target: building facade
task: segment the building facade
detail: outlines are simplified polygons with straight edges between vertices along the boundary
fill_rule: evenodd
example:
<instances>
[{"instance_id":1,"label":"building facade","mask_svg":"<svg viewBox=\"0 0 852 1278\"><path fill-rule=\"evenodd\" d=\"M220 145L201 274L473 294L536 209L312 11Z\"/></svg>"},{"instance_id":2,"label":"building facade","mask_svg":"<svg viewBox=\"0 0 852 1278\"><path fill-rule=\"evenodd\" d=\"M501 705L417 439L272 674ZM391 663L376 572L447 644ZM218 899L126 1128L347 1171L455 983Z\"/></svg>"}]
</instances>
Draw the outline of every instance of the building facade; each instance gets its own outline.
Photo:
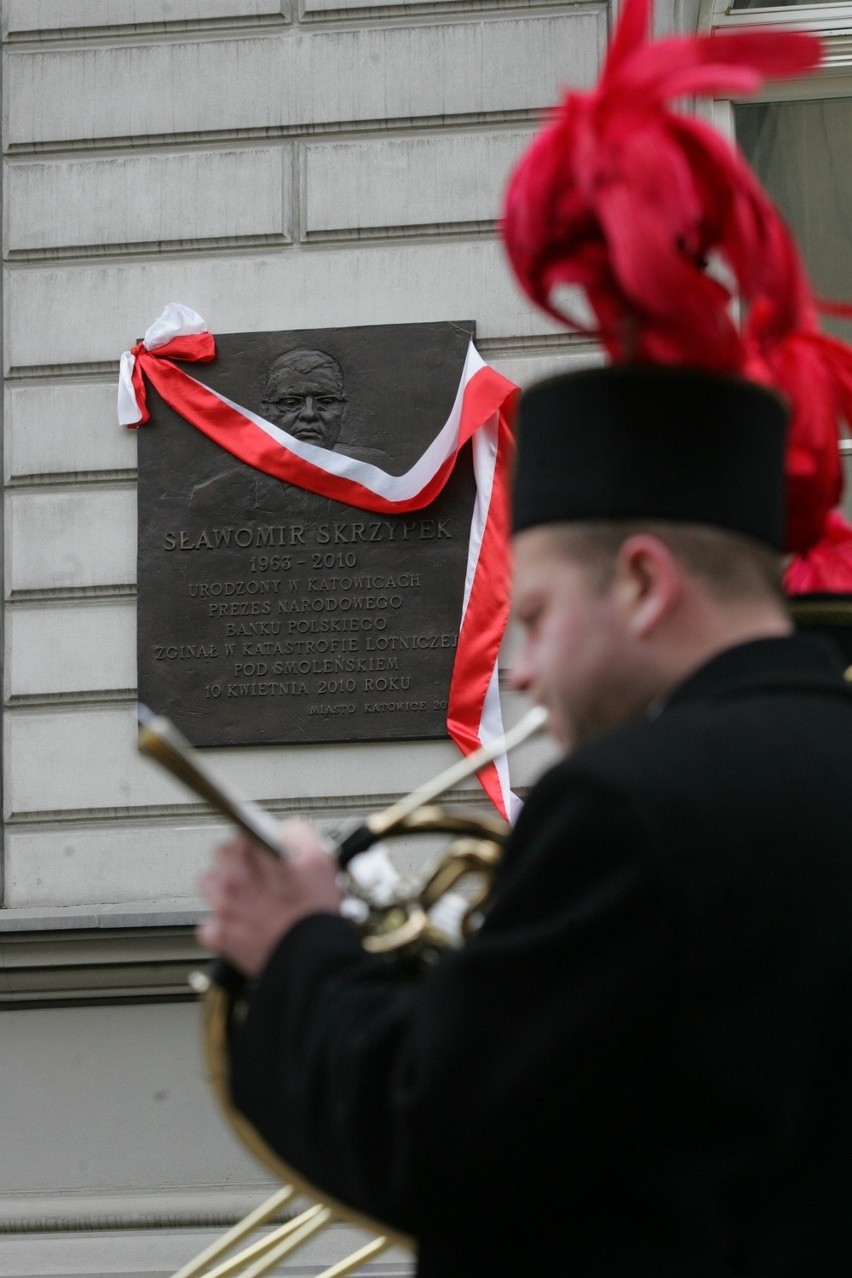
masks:
<instances>
[{"instance_id":1,"label":"building facade","mask_svg":"<svg viewBox=\"0 0 852 1278\"><path fill-rule=\"evenodd\" d=\"M270 1190L270 1181L223 1127L207 1091L198 1047L199 1013L186 976L202 961L191 932L200 912L195 881L224 825L136 752L136 437L116 424L117 361L171 300L200 312L213 334L473 318L483 358L517 383L598 358L595 352L530 309L511 282L495 229L506 172L561 89L594 81L614 14L603 0L2 0L3 294L3 803L0 939L0 1274L18 1276L167 1275ZM655 17L661 33L760 20L810 22L828 35L832 61L819 83L772 91L763 107L717 105L718 122L741 135L807 241L834 296L852 297L848 248L852 192L846 164L852 49L850 5L820 4L745 12L664 0ZM218 749L211 753L220 770L277 814L296 811L325 821L382 807L455 759L454 747L435 742ZM511 763L519 786L541 769L548 747L532 742ZM372 1260L365 1272L390 1276L408 1271L403 1257ZM317 1254L291 1271L318 1273ZM472 784L452 801L481 801Z\"/></svg>"}]
</instances>

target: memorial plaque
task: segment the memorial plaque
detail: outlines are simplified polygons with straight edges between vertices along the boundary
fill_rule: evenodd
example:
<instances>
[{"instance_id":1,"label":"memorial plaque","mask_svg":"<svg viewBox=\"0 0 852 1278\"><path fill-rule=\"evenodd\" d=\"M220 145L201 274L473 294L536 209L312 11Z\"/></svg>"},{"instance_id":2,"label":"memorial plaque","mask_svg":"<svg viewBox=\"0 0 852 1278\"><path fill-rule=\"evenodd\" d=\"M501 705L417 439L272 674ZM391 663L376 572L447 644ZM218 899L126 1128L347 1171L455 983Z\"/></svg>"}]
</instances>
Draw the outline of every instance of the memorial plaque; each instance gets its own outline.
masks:
<instances>
[{"instance_id":1,"label":"memorial plaque","mask_svg":"<svg viewBox=\"0 0 852 1278\"><path fill-rule=\"evenodd\" d=\"M397 740L446 736L446 706L461 614L475 486L469 445L463 450L443 491L431 505L404 515L376 514L291 486L237 459L184 420L149 387L150 421L139 431L138 676L139 699L170 718L197 745ZM468 322L216 336L216 361L182 365L191 376L298 437L398 475L406 473L440 431L452 410L474 325Z\"/></svg>"}]
</instances>

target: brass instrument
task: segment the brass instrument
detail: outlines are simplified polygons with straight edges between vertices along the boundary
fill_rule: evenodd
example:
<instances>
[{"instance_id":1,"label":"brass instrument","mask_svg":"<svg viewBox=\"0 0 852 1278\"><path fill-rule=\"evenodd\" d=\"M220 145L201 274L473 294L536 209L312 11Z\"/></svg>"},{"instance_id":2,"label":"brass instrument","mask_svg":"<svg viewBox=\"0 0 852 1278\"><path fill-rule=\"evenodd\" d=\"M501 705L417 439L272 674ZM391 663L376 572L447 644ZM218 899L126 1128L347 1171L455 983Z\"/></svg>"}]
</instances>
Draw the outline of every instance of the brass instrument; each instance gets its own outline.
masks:
<instances>
[{"instance_id":1,"label":"brass instrument","mask_svg":"<svg viewBox=\"0 0 852 1278\"><path fill-rule=\"evenodd\" d=\"M335 854L344 876L346 911L358 921L365 950L392 955L418 965L429 963L447 946L463 944L474 929L497 867L508 828L505 822L493 816L450 814L433 800L542 728L547 712L535 707L505 736L464 758L386 809L370 816L338 841ZM364 1227L376 1236L344 1259L323 1271L319 1278L343 1278L391 1245L411 1246L411 1240L321 1194L268 1146L249 1122L231 1105L228 1044L244 980L228 963L218 959L207 974L195 973L191 986L204 996L204 1050L209 1083L227 1121L244 1145L284 1183L283 1188L175 1274L173 1278L260 1278L327 1225L340 1221ZM279 844L276 821L264 810L241 796L202 763L171 723L139 706L139 747L277 857L286 854ZM402 834L446 832L454 837L441 856L413 883L397 873L379 842ZM274 1219L291 1199L304 1195L319 1200L228 1259L222 1259L254 1231ZM479 879L475 892L456 892L461 880L473 875Z\"/></svg>"}]
</instances>

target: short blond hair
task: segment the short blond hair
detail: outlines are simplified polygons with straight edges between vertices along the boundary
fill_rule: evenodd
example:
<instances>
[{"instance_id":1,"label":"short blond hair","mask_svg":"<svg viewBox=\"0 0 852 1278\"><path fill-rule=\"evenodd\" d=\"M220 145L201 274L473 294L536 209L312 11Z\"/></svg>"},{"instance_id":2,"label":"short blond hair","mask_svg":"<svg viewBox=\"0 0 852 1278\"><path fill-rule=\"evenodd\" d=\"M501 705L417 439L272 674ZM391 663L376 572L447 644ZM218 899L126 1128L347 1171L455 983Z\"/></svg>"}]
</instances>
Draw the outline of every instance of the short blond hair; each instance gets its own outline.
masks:
<instances>
[{"instance_id":1,"label":"short blond hair","mask_svg":"<svg viewBox=\"0 0 852 1278\"><path fill-rule=\"evenodd\" d=\"M632 520L618 521L603 520L552 525L558 546L570 557L583 563L602 590L611 580L618 551L627 539L638 534L647 534L660 539L688 574L700 580L711 595L718 600L731 602L759 598L770 600L786 609L787 603L782 584L783 565L781 556L770 547L748 537L709 525L681 523L672 521Z\"/></svg>"}]
</instances>

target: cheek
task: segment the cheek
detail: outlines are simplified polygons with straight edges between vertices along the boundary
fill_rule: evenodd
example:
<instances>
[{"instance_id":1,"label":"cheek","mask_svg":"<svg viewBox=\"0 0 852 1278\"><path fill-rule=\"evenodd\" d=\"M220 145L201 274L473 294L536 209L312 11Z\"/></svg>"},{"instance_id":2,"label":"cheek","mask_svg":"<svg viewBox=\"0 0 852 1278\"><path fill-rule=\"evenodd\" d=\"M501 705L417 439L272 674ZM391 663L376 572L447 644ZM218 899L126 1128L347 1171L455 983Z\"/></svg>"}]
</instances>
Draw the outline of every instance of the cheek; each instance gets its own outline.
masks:
<instances>
[{"instance_id":1,"label":"cheek","mask_svg":"<svg viewBox=\"0 0 852 1278\"><path fill-rule=\"evenodd\" d=\"M531 649L533 663L542 682L551 687L560 687L571 681L578 664L576 637L569 626L555 626L543 631L534 642Z\"/></svg>"},{"instance_id":2,"label":"cheek","mask_svg":"<svg viewBox=\"0 0 852 1278\"><path fill-rule=\"evenodd\" d=\"M562 654L567 657L576 658L583 646L583 630L576 617L568 614L557 619L550 631L548 638L548 647L552 655Z\"/></svg>"},{"instance_id":3,"label":"cheek","mask_svg":"<svg viewBox=\"0 0 852 1278\"><path fill-rule=\"evenodd\" d=\"M605 644L605 636L588 618L581 621L577 618L565 619L564 624L550 636L546 658L554 675L566 690L579 690L591 678L602 661Z\"/></svg>"}]
</instances>

